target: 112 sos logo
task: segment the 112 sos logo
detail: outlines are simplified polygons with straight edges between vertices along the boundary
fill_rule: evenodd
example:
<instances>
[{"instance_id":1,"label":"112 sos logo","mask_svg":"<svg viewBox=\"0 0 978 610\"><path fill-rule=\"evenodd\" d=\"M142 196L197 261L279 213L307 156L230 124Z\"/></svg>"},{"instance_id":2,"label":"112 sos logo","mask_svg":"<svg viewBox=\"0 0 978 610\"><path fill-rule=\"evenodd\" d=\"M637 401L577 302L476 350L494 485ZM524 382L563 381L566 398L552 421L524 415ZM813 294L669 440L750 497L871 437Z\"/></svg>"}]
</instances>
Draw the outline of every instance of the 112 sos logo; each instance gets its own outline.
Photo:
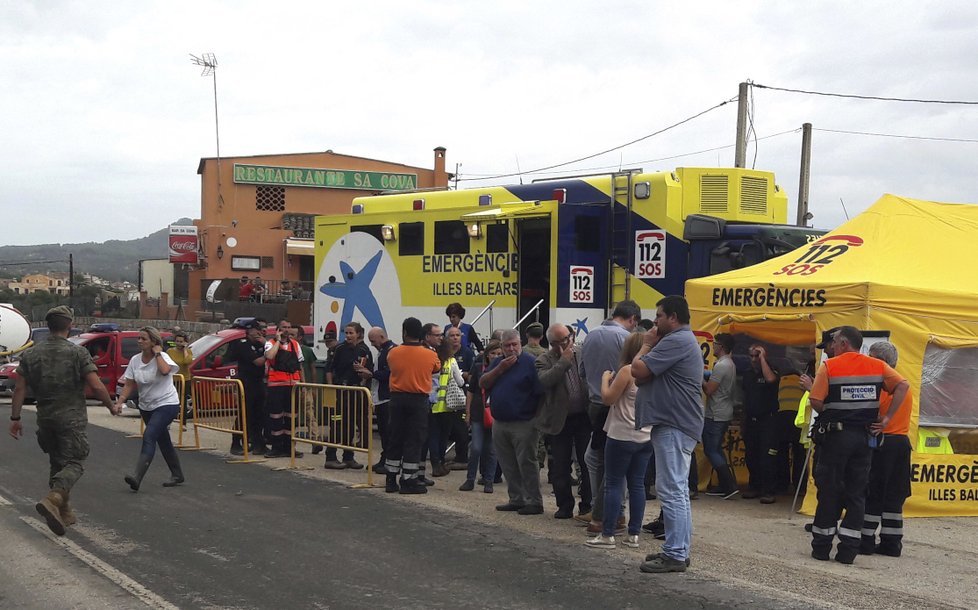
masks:
<instances>
[{"instance_id":1,"label":"112 sos logo","mask_svg":"<svg viewBox=\"0 0 978 610\"><path fill-rule=\"evenodd\" d=\"M864 242L862 238L850 235L836 235L826 237L813 242L803 254L793 263L784 266L779 270L774 272L773 275L803 276L812 275L852 248L861 246Z\"/></svg>"},{"instance_id":2,"label":"112 sos logo","mask_svg":"<svg viewBox=\"0 0 978 610\"><path fill-rule=\"evenodd\" d=\"M572 303L594 303L594 266L572 266L570 269L570 296L569 301Z\"/></svg>"}]
</instances>

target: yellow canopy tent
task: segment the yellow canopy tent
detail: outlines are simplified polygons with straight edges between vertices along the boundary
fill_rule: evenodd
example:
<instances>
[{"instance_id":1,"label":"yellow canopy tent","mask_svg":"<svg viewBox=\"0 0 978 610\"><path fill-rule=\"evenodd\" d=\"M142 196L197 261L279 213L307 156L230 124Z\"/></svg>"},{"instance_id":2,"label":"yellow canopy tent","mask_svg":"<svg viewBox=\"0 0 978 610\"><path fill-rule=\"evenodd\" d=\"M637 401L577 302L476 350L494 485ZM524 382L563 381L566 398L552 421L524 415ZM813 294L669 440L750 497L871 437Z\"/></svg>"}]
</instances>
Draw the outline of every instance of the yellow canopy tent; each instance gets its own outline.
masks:
<instances>
[{"instance_id":1,"label":"yellow canopy tent","mask_svg":"<svg viewBox=\"0 0 978 610\"><path fill-rule=\"evenodd\" d=\"M897 369L911 383L914 401L910 437L917 449L912 460L913 493L904 510L908 516L978 515L978 451L972 430L978 429L978 273L969 269L978 248L978 205L938 203L885 195L866 211L806 247L754 266L687 282L685 292L691 308L693 329L707 334L738 327L755 336L783 336L786 344L796 344L799 333L806 334L813 344L824 330L846 324L865 330L887 331L900 354ZM953 455L927 453L923 441L918 445L917 425L951 430L963 439ZM806 511L814 509L814 493L807 494Z\"/></svg>"}]
</instances>

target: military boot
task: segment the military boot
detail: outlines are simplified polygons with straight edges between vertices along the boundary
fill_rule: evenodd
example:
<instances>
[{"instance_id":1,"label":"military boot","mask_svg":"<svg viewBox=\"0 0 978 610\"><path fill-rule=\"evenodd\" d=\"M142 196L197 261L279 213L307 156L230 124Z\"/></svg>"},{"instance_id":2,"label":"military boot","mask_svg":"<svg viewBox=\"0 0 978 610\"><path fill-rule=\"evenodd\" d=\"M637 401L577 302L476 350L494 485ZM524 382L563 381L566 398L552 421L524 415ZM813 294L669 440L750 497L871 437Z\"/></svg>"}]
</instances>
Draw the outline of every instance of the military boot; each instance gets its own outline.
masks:
<instances>
[{"instance_id":1,"label":"military boot","mask_svg":"<svg viewBox=\"0 0 978 610\"><path fill-rule=\"evenodd\" d=\"M65 525L61 516L61 510L67 499L67 494L64 490L58 489L51 489L45 498L36 504L35 508L40 515L45 518L48 526L56 535L61 536L65 535Z\"/></svg>"},{"instance_id":2,"label":"military boot","mask_svg":"<svg viewBox=\"0 0 978 610\"><path fill-rule=\"evenodd\" d=\"M124 479L131 489L135 492L139 490L141 482L153 458L141 453L138 459L134 475L126 475Z\"/></svg>"},{"instance_id":3,"label":"military boot","mask_svg":"<svg viewBox=\"0 0 978 610\"><path fill-rule=\"evenodd\" d=\"M65 526L71 526L77 523L77 519L69 504L68 498L66 494L63 504L60 508L60 513L61 519Z\"/></svg>"}]
</instances>

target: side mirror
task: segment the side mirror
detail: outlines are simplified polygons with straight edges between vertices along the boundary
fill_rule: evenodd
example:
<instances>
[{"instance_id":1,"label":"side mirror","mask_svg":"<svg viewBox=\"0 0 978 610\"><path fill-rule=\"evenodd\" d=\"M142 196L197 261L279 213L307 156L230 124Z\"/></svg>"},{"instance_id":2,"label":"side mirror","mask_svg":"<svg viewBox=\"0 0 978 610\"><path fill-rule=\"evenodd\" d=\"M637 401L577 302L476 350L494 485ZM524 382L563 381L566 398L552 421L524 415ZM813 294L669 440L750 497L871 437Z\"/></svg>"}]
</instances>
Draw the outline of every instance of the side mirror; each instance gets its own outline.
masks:
<instances>
[{"instance_id":1,"label":"side mirror","mask_svg":"<svg viewBox=\"0 0 978 610\"><path fill-rule=\"evenodd\" d=\"M222 366L222 362L223 360L222 356L218 355L214 357L213 362L213 367L217 368Z\"/></svg>"}]
</instances>

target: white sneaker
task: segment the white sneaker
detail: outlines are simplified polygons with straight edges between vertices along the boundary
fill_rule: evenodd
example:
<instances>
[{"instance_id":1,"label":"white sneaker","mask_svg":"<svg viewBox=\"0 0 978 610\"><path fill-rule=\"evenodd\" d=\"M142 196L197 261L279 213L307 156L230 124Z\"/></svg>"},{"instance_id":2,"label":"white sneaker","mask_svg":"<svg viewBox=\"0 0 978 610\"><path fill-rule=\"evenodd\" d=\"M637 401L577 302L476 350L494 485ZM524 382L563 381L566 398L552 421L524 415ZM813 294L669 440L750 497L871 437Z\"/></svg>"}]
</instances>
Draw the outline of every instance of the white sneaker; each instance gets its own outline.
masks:
<instances>
[{"instance_id":1,"label":"white sneaker","mask_svg":"<svg viewBox=\"0 0 978 610\"><path fill-rule=\"evenodd\" d=\"M598 535L585 541L585 545L592 548L597 548L612 549L616 548L615 536L606 537L602 535Z\"/></svg>"},{"instance_id":2,"label":"white sneaker","mask_svg":"<svg viewBox=\"0 0 978 610\"><path fill-rule=\"evenodd\" d=\"M640 546L639 539L639 535L627 535L622 542L626 546L632 548L639 548Z\"/></svg>"}]
</instances>

